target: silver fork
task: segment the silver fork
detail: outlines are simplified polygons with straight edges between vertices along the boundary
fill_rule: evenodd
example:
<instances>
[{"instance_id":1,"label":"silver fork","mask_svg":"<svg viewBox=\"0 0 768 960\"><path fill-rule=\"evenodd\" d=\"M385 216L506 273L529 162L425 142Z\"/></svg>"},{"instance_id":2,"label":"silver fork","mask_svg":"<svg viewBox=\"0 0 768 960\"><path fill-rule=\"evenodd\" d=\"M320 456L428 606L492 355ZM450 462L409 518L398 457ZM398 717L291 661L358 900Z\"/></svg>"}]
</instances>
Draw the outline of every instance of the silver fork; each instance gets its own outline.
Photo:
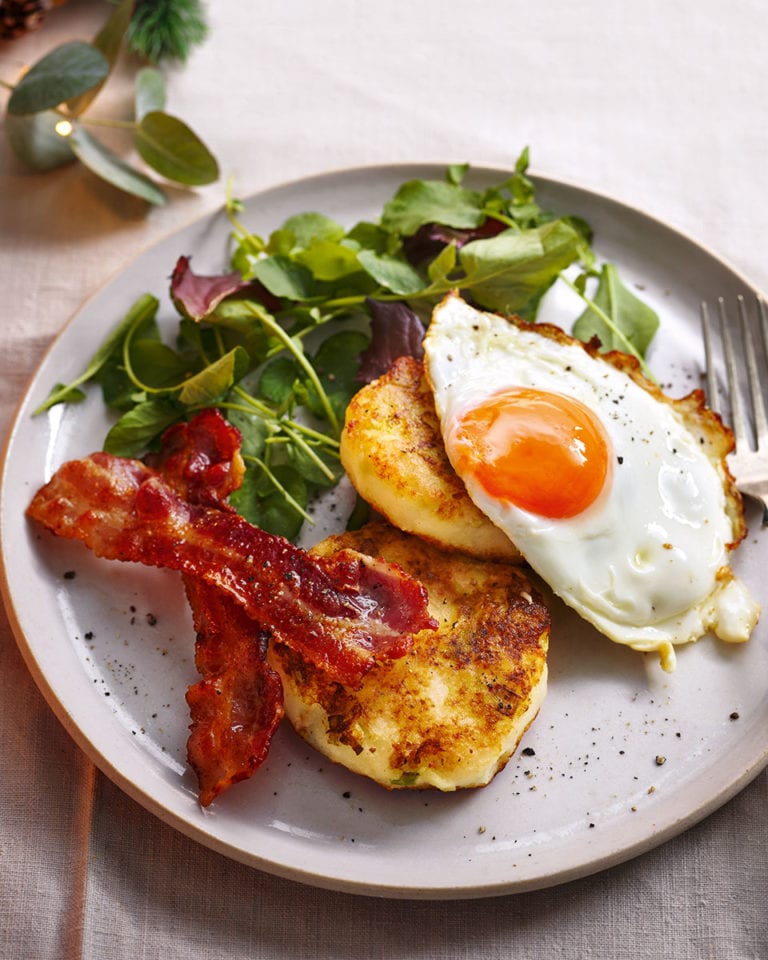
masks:
<instances>
[{"instance_id":1,"label":"silver fork","mask_svg":"<svg viewBox=\"0 0 768 960\"><path fill-rule=\"evenodd\" d=\"M763 507L763 526L768 525L768 422L761 378L768 381L768 312L762 298L756 300L754 313L750 319L744 297L739 295L736 299L737 324L730 323L725 302L722 297L717 300L717 322L711 317L707 302L701 303L701 316L706 368L706 389L709 406L716 412L722 414L716 371L715 354L715 327L719 325L719 336L724 356L731 425L735 439L735 450L729 457L729 467L741 492L760 501ZM747 390L740 384L737 353L746 365Z\"/></svg>"}]
</instances>

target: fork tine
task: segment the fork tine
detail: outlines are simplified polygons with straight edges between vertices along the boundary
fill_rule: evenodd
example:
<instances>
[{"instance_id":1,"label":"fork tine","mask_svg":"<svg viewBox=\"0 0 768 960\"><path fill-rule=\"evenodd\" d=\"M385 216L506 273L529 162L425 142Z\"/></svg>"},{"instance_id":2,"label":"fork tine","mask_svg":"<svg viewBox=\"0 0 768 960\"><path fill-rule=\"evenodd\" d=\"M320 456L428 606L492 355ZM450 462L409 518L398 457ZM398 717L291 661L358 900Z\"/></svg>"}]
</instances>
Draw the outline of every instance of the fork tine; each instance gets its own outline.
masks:
<instances>
[{"instance_id":1,"label":"fork tine","mask_svg":"<svg viewBox=\"0 0 768 960\"><path fill-rule=\"evenodd\" d=\"M719 313L725 360L728 389L731 405L731 427L735 437L737 448L747 442L747 428L742 399L739 387L732 331L728 322L724 298L720 297L718 301Z\"/></svg>"},{"instance_id":2,"label":"fork tine","mask_svg":"<svg viewBox=\"0 0 768 960\"><path fill-rule=\"evenodd\" d=\"M761 502L763 510L762 525L768 528L768 419L763 385L760 380L760 371L768 370L768 307L762 298L756 296L755 313L752 322L743 296L738 296L735 322L729 325L725 300L722 296L717 299L718 324L711 318L706 301L700 304L702 335L705 353L707 394L710 408L720 414L720 401L716 373L715 351L720 348L724 356L727 381L722 392L729 408L729 419L735 442L727 460L740 492ZM745 385L743 395L739 386L739 373L749 383L749 395ZM737 370L736 353L747 369ZM751 441L754 432L755 446Z\"/></svg>"},{"instance_id":3,"label":"fork tine","mask_svg":"<svg viewBox=\"0 0 768 960\"><path fill-rule=\"evenodd\" d=\"M768 423L766 419L766 412L758 370L758 365L755 345L747 315L746 305L742 295L737 298L742 331L744 340L749 385L754 416L756 446L757 450L768 438ZM766 350L766 322L765 311L761 301L757 301L758 305L758 312L759 328L762 333L763 350Z\"/></svg>"},{"instance_id":4,"label":"fork tine","mask_svg":"<svg viewBox=\"0 0 768 960\"><path fill-rule=\"evenodd\" d=\"M705 355L706 387L707 400L710 407L715 413L720 413L720 408L712 341L712 325L707 302L703 301L700 305L701 323Z\"/></svg>"},{"instance_id":5,"label":"fork tine","mask_svg":"<svg viewBox=\"0 0 768 960\"><path fill-rule=\"evenodd\" d=\"M767 359L768 357L768 310L765 301L758 297L757 302L758 312L762 334L762 342Z\"/></svg>"},{"instance_id":6,"label":"fork tine","mask_svg":"<svg viewBox=\"0 0 768 960\"><path fill-rule=\"evenodd\" d=\"M762 355L764 363L763 370L768 366L768 314L765 301L758 297L756 301L758 324L763 353ZM768 417L763 393L760 389L760 404L762 411L762 415L758 437L759 444L768 443ZM756 376L756 383L761 387L759 373ZM758 361L758 371L760 368L759 359Z\"/></svg>"}]
</instances>

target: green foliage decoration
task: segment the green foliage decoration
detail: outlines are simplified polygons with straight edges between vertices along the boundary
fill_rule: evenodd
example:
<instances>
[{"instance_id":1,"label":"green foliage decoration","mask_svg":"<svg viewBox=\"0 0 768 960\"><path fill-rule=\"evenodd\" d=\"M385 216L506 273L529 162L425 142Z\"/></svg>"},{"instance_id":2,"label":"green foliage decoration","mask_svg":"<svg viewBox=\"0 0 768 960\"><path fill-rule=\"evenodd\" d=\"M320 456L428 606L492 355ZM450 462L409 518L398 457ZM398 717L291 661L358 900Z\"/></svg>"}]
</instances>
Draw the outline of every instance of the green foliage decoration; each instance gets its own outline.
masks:
<instances>
[{"instance_id":1,"label":"green foliage decoration","mask_svg":"<svg viewBox=\"0 0 768 960\"><path fill-rule=\"evenodd\" d=\"M155 66L143 66L135 77L135 107L133 120L95 119L87 113L110 75L136 21L133 0L120 0L93 41L73 40L56 47L31 66L15 84L2 79L0 84L10 91L4 127L10 148L25 165L44 172L78 160L95 175L118 189L138 197L153 205L164 205L167 196L156 180L102 143L93 132L99 128L117 128L125 130L136 153L150 170L165 180L185 186L201 186L219 179L218 162L205 144L185 122L165 110L165 87L162 72ZM150 4L143 4L145 29L151 28ZM169 48L153 50L150 59L158 60ZM186 47L169 54L184 59ZM195 43L205 34L196 32Z\"/></svg>"}]
</instances>

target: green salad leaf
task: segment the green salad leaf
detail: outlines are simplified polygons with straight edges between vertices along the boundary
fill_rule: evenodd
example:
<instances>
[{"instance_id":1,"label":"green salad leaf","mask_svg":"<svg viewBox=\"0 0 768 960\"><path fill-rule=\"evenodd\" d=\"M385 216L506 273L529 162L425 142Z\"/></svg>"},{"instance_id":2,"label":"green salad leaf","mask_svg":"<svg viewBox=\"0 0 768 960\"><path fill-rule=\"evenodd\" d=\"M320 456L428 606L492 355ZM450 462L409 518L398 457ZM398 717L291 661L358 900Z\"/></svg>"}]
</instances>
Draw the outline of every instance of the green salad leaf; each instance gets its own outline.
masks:
<instances>
[{"instance_id":1,"label":"green salad leaf","mask_svg":"<svg viewBox=\"0 0 768 960\"><path fill-rule=\"evenodd\" d=\"M473 298L489 309L510 313L523 312L539 290L548 288L552 281L575 260L579 253L580 238L577 232L564 220L554 220L543 225L520 231L508 230L492 238L473 241L462 248L459 255L460 262L466 273L466 280L462 285L471 290Z\"/></svg>"},{"instance_id":2,"label":"green salad leaf","mask_svg":"<svg viewBox=\"0 0 768 960\"><path fill-rule=\"evenodd\" d=\"M385 205L381 219L382 226L388 231L404 236L411 236L419 227L433 222L456 228L471 228L480 226L486 216L483 205L483 196L480 192L467 190L454 180L451 173L446 181L433 181L413 180L402 185L392 199Z\"/></svg>"},{"instance_id":3,"label":"green salad leaf","mask_svg":"<svg viewBox=\"0 0 768 960\"><path fill-rule=\"evenodd\" d=\"M585 341L595 336L599 339L603 350L616 350L633 353L643 358L659 326L658 316L652 309L635 295L622 282L614 264L604 264L601 271L597 292L573 326L573 335Z\"/></svg>"},{"instance_id":4,"label":"green salad leaf","mask_svg":"<svg viewBox=\"0 0 768 960\"><path fill-rule=\"evenodd\" d=\"M61 402L69 402L67 395L82 385L96 378L109 361L121 347L126 337L136 330L154 322L159 305L158 299L150 294L144 294L134 304L122 320L111 332L101 344L78 377L68 384L54 387L46 400L33 413L38 414Z\"/></svg>"}]
</instances>

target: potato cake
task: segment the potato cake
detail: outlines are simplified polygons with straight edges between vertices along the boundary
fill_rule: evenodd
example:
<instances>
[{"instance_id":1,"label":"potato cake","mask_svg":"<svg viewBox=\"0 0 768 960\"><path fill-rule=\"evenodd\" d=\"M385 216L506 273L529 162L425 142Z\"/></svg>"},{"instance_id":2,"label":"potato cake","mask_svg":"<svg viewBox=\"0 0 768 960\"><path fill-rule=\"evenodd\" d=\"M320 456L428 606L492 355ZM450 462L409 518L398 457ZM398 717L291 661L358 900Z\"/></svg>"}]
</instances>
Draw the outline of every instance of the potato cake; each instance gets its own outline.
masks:
<instances>
[{"instance_id":1,"label":"potato cake","mask_svg":"<svg viewBox=\"0 0 768 960\"><path fill-rule=\"evenodd\" d=\"M508 537L480 512L471 501L446 456L431 391L425 379L422 363L410 356L397 359L387 373L359 391L349 405L341 441L341 461L355 489L376 511L399 529L415 534L435 544L481 557L520 561L520 555Z\"/></svg>"},{"instance_id":2,"label":"potato cake","mask_svg":"<svg viewBox=\"0 0 768 960\"><path fill-rule=\"evenodd\" d=\"M550 622L549 613L520 567L450 553L377 521L359 530L327 538L313 550L325 556L347 547L397 564L424 584L429 596L429 608L440 627L416 634L412 650L402 658L374 665L356 688L337 683L282 644L271 646L268 660L283 680L286 714L296 731L323 755L388 788L435 788L445 791L485 785L502 769L537 713L546 690L546 659Z\"/></svg>"}]
</instances>

